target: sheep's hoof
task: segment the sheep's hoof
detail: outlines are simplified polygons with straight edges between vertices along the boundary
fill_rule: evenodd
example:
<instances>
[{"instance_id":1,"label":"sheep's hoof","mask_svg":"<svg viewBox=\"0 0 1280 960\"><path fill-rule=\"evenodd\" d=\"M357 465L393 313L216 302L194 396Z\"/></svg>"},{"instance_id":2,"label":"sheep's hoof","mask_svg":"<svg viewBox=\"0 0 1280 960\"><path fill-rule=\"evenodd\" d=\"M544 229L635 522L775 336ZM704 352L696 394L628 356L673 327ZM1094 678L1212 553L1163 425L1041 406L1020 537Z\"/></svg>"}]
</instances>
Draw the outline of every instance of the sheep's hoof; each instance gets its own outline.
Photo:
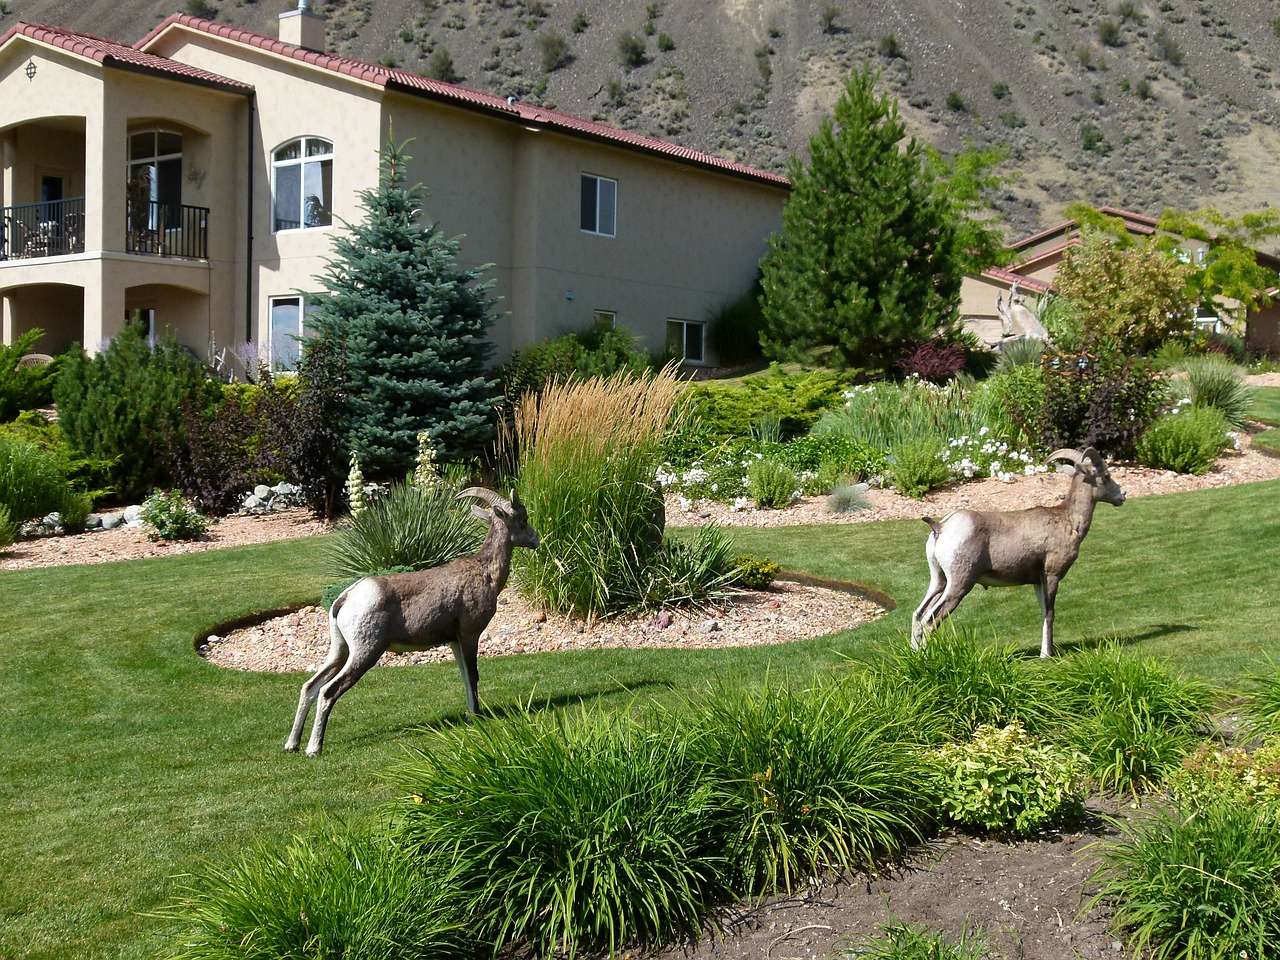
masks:
<instances>
[{"instance_id":1,"label":"sheep's hoof","mask_svg":"<svg viewBox=\"0 0 1280 960\"><path fill-rule=\"evenodd\" d=\"M321 747L317 746L313 748L309 746L306 751L306 755L313 758L319 756L321 752Z\"/></svg>"},{"instance_id":2,"label":"sheep's hoof","mask_svg":"<svg viewBox=\"0 0 1280 960\"><path fill-rule=\"evenodd\" d=\"M284 751L287 753L292 753L297 751L299 744L295 742L286 741L284 745Z\"/></svg>"}]
</instances>

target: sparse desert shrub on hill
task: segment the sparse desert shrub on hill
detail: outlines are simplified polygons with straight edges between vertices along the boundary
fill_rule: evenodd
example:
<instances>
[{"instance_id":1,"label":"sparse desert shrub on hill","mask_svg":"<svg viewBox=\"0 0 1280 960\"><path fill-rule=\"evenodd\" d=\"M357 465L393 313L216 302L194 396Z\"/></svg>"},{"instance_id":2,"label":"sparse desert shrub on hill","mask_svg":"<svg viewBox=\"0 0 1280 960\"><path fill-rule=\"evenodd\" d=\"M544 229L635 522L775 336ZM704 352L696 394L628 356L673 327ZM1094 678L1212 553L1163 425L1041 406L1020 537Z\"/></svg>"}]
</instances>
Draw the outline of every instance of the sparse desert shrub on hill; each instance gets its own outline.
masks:
<instances>
[{"instance_id":1,"label":"sparse desert shrub on hill","mask_svg":"<svg viewBox=\"0 0 1280 960\"><path fill-rule=\"evenodd\" d=\"M539 34L537 41L540 53L542 70L549 73L558 69L567 63L570 55L568 41L562 34L554 30L546 30Z\"/></svg>"}]
</instances>

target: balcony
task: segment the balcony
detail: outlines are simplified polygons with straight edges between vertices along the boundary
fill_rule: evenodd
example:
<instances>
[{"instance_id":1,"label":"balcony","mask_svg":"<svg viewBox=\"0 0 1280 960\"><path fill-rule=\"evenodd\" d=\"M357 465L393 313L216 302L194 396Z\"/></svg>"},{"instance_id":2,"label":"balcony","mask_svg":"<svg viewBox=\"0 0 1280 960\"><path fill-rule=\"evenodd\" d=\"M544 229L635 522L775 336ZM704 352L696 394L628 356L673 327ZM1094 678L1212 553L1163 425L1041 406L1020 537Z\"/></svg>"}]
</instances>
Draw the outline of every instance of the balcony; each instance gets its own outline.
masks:
<instances>
[{"instance_id":1,"label":"balcony","mask_svg":"<svg viewBox=\"0 0 1280 960\"><path fill-rule=\"evenodd\" d=\"M26 204L0 208L0 260L61 256L84 252L84 222L85 198L70 199Z\"/></svg>"},{"instance_id":2,"label":"balcony","mask_svg":"<svg viewBox=\"0 0 1280 960\"><path fill-rule=\"evenodd\" d=\"M207 227L209 208L155 201L136 202L130 199L127 208L126 252L134 254L194 259L207 259Z\"/></svg>"},{"instance_id":3,"label":"balcony","mask_svg":"<svg viewBox=\"0 0 1280 960\"><path fill-rule=\"evenodd\" d=\"M84 252L85 199L80 198L24 204L0 208L0 260L20 260L72 255ZM127 210L124 251L131 254L171 258L208 259L207 228L209 208L144 200L138 204L129 203Z\"/></svg>"}]
</instances>

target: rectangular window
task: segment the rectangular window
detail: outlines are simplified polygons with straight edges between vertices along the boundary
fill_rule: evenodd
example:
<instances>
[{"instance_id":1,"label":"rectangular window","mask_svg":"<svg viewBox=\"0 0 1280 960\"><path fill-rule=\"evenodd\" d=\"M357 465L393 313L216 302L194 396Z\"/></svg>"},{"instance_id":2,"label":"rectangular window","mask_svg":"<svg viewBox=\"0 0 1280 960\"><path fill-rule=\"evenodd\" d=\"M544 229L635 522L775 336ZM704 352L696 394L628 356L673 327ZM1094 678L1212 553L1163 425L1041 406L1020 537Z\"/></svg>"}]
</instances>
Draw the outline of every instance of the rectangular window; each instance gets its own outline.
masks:
<instances>
[{"instance_id":1,"label":"rectangular window","mask_svg":"<svg viewBox=\"0 0 1280 960\"><path fill-rule=\"evenodd\" d=\"M593 326L595 329L608 330L613 330L616 326L616 311L596 310L593 313Z\"/></svg>"},{"instance_id":2,"label":"rectangular window","mask_svg":"<svg viewBox=\"0 0 1280 960\"><path fill-rule=\"evenodd\" d=\"M706 322L668 319L666 343L668 355L680 357L685 363L700 365L705 362L705 336Z\"/></svg>"},{"instance_id":3,"label":"rectangular window","mask_svg":"<svg viewBox=\"0 0 1280 960\"><path fill-rule=\"evenodd\" d=\"M148 341L154 341L157 335L156 326L156 311L154 307L134 307L126 310L126 320L132 322L140 324L143 328Z\"/></svg>"},{"instance_id":4,"label":"rectangular window","mask_svg":"<svg viewBox=\"0 0 1280 960\"><path fill-rule=\"evenodd\" d=\"M270 361L272 370L295 370L300 354L301 342L306 333L306 319L315 312L317 305L316 297L270 297L269 335Z\"/></svg>"},{"instance_id":5,"label":"rectangular window","mask_svg":"<svg viewBox=\"0 0 1280 960\"><path fill-rule=\"evenodd\" d=\"M585 232L612 237L616 235L616 207L617 181L583 173L581 180L581 229Z\"/></svg>"}]
</instances>

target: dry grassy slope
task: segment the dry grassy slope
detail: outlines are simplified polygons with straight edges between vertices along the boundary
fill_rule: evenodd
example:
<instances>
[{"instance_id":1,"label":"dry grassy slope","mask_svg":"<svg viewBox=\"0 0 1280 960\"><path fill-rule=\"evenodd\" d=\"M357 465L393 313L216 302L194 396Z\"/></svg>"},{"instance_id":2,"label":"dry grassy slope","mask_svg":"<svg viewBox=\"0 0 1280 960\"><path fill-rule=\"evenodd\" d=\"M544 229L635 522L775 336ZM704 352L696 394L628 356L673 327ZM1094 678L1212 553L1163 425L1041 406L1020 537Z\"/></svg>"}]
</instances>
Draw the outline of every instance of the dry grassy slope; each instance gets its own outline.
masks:
<instances>
[{"instance_id":1,"label":"dry grassy slope","mask_svg":"<svg viewBox=\"0 0 1280 960\"><path fill-rule=\"evenodd\" d=\"M800 150L838 94L843 77L867 57L876 63L915 135L948 151L971 142L1009 146L1008 168L1022 176L997 202L1015 234L1052 222L1066 201L1081 199L1147 211L1209 204L1234 214L1280 202L1280 111L1273 83L1280 75L1280 42L1272 23L1280 14L1280 0L897 0L873 4L857 0L516 0L312 0L330 16L329 44L341 53L424 71L434 50L447 49L464 84L539 102L775 170ZM103 0L7 0L8 17L55 23L132 42L174 9L208 3L221 21L272 34L285 0L154 0L125 4ZM627 29L642 36L651 9L656 11L644 66L628 70L619 63L618 35ZM542 37L555 33L567 40L570 61L548 74L542 69ZM1106 141L1099 149L1084 149L1084 129L1094 123ZM1101 42L1104 20L1118 25L1118 46ZM836 32L822 32L821 13L836 8ZM883 56L885 37L895 38L901 56ZM580 12L590 25L575 34L571 23ZM666 33L675 47L659 51L658 35ZM1005 97L992 95L998 84L1008 84ZM1183 62L1170 62L1171 41Z\"/></svg>"}]
</instances>

